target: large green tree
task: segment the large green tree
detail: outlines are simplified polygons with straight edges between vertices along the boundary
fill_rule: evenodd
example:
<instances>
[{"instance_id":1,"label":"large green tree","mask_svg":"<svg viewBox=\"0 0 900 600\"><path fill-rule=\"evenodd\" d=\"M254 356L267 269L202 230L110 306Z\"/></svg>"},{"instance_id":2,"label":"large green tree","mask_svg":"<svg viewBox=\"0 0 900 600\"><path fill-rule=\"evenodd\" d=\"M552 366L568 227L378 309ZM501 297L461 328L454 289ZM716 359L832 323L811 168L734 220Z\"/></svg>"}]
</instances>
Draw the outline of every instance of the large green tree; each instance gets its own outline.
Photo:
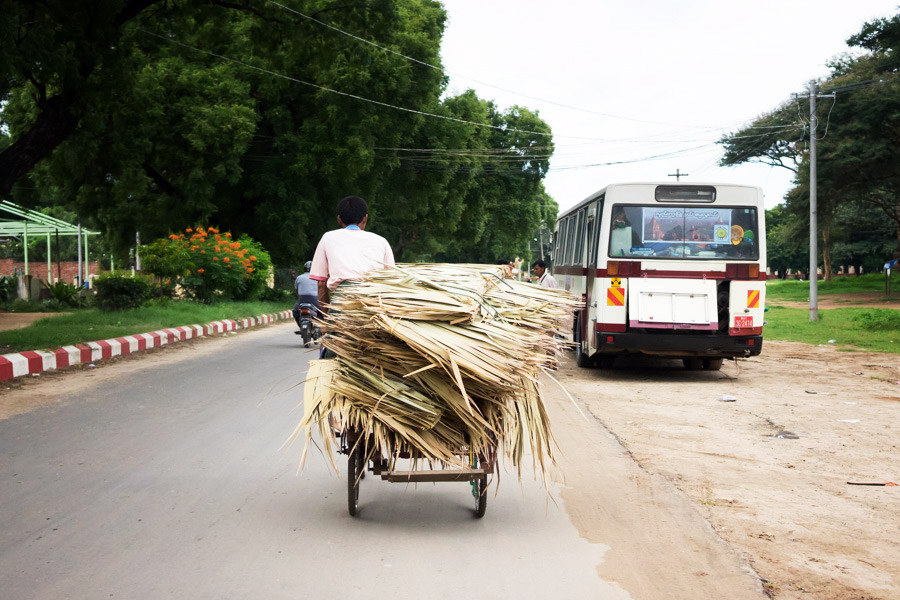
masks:
<instances>
[{"instance_id":1,"label":"large green tree","mask_svg":"<svg viewBox=\"0 0 900 600\"><path fill-rule=\"evenodd\" d=\"M441 99L446 87L439 54L446 13L434 0L361 0L351 3L321 0L284 0L283 5L249 0L49 0L38 3L2 0L0 17L0 193L33 207L50 201L72 207L85 221L104 228L121 251L133 243L135 230L146 240L195 224L217 224L261 240L279 264L298 263L309 257L321 232L334 227L335 202L343 196L354 193L370 200L373 229L389 238L401 259L479 257L516 251L541 217L539 205L547 204L541 183L552 146L550 137L513 131L550 132L537 115L519 107L503 113L471 92ZM378 42L386 50L339 33L334 27ZM415 161L404 149L425 148L433 153ZM435 159L434 151L454 152L451 160ZM512 156L497 157L490 148L502 148ZM541 158L530 148L543 145Z\"/></svg>"}]
</instances>

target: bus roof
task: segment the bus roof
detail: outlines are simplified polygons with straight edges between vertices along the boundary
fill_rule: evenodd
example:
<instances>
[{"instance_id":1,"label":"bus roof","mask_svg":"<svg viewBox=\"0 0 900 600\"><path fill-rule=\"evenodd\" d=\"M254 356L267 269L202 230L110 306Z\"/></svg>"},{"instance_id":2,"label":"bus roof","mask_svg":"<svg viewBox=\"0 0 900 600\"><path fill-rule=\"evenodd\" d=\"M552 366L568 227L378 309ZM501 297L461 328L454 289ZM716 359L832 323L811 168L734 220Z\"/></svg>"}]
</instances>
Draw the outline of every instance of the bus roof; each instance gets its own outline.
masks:
<instances>
[{"instance_id":1,"label":"bus roof","mask_svg":"<svg viewBox=\"0 0 900 600\"><path fill-rule=\"evenodd\" d=\"M757 189L762 193L760 186L756 186L743 184L704 182L680 182L674 183L670 181L649 181L645 182L631 182L610 184L589 196L572 207L559 214L557 220L561 219L578 210L587 204L617 187L632 186L683 186L687 187L702 186L722 187L745 188Z\"/></svg>"}]
</instances>

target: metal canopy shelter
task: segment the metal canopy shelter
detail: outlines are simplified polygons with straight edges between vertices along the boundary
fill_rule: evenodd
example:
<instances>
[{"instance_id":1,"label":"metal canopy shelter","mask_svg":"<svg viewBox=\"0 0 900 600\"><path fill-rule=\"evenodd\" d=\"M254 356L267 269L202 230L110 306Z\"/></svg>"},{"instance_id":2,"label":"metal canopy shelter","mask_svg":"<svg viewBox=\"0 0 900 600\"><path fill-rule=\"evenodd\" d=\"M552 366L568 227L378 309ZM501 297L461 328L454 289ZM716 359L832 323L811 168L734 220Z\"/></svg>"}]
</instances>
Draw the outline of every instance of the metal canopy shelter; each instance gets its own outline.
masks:
<instances>
[{"instance_id":1,"label":"metal canopy shelter","mask_svg":"<svg viewBox=\"0 0 900 600\"><path fill-rule=\"evenodd\" d=\"M79 284L84 280L82 273L87 273L89 264L88 251L88 236L100 235L100 232L88 230L81 227L36 211L25 208L3 199L0 203L0 213L10 214L20 218L10 218L0 215L0 237L18 237L23 240L24 252L24 274L29 275L28 244L29 236L46 236L47 248L48 284L52 282L51 236L56 235L58 247L59 236L78 236L78 257L79 267L78 272ZM84 265L82 265L82 242L84 246Z\"/></svg>"}]
</instances>

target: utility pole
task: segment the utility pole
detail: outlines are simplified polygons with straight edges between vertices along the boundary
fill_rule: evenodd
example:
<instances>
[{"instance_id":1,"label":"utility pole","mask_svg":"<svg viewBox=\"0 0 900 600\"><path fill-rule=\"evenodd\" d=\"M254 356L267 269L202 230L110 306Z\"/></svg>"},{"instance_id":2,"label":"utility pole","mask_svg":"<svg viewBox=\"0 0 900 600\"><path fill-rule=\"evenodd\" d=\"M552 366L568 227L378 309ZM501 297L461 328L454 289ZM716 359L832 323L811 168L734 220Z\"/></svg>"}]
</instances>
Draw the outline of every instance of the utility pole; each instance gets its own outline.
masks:
<instances>
[{"instance_id":1,"label":"utility pole","mask_svg":"<svg viewBox=\"0 0 900 600\"><path fill-rule=\"evenodd\" d=\"M817 273L818 269L817 254L817 177L816 168L817 164L816 145L817 128L816 105L817 98L835 98L836 94L817 94L817 84L816 80L810 80L808 96L810 103L810 180L809 184L810 198L810 265L809 272L810 294L810 321L818 321L818 282ZM796 97L802 97L802 94L792 94Z\"/></svg>"},{"instance_id":2,"label":"utility pole","mask_svg":"<svg viewBox=\"0 0 900 600\"><path fill-rule=\"evenodd\" d=\"M689 176L689 174L679 172L681 170L677 168L675 174L668 174L669 177L676 177L676 181L680 181L680 177L684 176L685 177Z\"/></svg>"}]
</instances>

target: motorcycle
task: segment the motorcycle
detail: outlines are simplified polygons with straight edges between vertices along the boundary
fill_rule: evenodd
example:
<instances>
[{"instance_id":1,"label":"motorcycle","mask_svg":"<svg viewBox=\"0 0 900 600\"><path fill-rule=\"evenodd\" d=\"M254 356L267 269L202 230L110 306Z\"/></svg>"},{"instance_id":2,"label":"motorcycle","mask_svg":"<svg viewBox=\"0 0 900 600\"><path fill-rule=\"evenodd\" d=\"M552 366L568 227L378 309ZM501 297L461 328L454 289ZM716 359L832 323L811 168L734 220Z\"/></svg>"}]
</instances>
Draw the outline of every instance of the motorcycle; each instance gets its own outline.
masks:
<instances>
[{"instance_id":1,"label":"motorcycle","mask_svg":"<svg viewBox=\"0 0 900 600\"><path fill-rule=\"evenodd\" d=\"M297 319L300 328L299 335L301 335L304 343L304 347L308 347L310 342L317 340L322 336L320 330L314 323L313 318L316 313L315 306L305 303L301 303L296 310L299 312Z\"/></svg>"}]
</instances>

